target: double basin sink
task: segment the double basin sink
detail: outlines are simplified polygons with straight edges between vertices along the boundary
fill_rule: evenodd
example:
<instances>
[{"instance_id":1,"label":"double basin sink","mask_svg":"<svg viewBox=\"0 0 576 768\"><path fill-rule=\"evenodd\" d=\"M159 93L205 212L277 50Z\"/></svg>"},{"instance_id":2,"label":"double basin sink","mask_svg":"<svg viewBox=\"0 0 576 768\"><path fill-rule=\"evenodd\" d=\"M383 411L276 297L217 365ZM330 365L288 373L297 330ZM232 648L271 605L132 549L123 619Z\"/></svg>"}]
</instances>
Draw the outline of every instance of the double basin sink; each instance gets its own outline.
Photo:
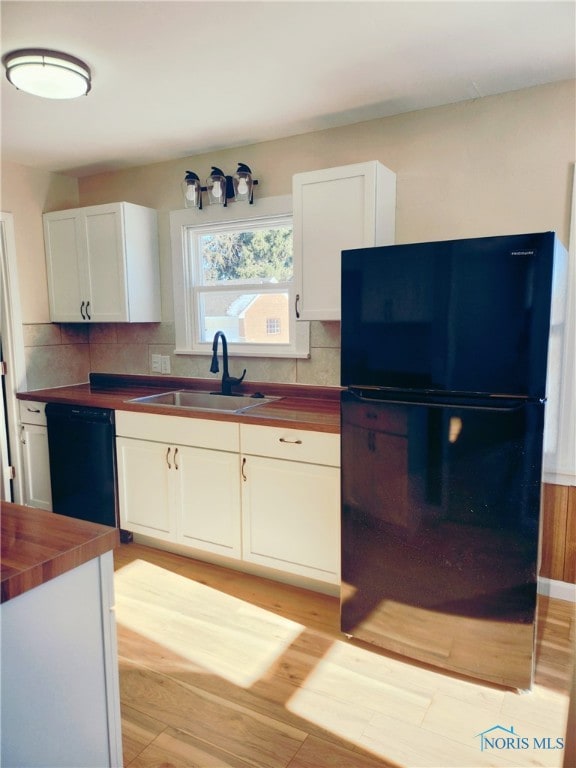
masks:
<instances>
[{"instance_id":1,"label":"double basin sink","mask_svg":"<svg viewBox=\"0 0 576 768\"><path fill-rule=\"evenodd\" d=\"M281 399L280 397L270 396L265 396L259 393L251 395L223 395L219 393L202 392L190 390L180 390L130 399L129 403L139 403L178 409L189 409L203 411L209 411L221 413L241 413L250 409Z\"/></svg>"}]
</instances>

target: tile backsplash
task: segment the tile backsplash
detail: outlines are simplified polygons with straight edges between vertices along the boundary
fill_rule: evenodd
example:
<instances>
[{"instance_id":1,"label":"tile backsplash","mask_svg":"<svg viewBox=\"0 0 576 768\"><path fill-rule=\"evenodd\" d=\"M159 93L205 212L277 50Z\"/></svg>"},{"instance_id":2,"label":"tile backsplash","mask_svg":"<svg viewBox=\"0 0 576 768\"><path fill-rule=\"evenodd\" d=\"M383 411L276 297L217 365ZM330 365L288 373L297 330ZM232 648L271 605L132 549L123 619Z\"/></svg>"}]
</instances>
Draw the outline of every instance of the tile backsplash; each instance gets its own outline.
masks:
<instances>
[{"instance_id":1,"label":"tile backsplash","mask_svg":"<svg viewBox=\"0 0 576 768\"><path fill-rule=\"evenodd\" d=\"M90 371L89 328L80 324L67 324L63 325L47 323L48 324L25 324L23 328L26 368L27 386L28 390L51 387L63 386L68 384L86 382Z\"/></svg>"},{"instance_id":2,"label":"tile backsplash","mask_svg":"<svg viewBox=\"0 0 576 768\"><path fill-rule=\"evenodd\" d=\"M152 354L170 357L170 375L175 376L209 378L209 356L174 355L175 336L173 323L111 324L64 324L49 323L23 325L28 390L87 382L90 372L159 375L152 371ZM240 375L243 368L247 368L247 380L332 386L339 386L340 346L340 322L312 322L310 359L303 359L230 357L230 375Z\"/></svg>"}]
</instances>

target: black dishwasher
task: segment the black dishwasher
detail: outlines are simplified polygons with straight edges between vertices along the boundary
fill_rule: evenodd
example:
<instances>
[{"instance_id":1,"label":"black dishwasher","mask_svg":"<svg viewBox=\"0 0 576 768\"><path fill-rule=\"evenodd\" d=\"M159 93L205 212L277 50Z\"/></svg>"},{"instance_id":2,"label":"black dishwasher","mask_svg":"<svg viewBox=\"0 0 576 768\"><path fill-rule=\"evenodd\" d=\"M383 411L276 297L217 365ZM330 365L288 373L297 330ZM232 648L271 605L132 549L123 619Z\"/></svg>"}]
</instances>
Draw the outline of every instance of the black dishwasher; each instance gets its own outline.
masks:
<instances>
[{"instance_id":1,"label":"black dishwasher","mask_svg":"<svg viewBox=\"0 0 576 768\"><path fill-rule=\"evenodd\" d=\"M118 509L116 487L115 424L113 409L100 408L48 403L46 407L53 509L55 513L110 526L118 526Z\"/></svg>"}]
</instances>

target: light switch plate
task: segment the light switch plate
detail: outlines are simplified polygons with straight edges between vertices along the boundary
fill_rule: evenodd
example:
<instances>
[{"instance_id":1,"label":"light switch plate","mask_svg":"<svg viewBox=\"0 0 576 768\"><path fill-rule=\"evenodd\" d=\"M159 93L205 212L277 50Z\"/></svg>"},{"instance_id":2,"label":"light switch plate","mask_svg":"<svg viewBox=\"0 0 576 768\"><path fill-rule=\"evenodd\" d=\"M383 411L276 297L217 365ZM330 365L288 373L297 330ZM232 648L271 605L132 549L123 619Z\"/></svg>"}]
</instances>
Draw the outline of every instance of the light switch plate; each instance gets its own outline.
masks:
<instances>
[{"instance_id":1,"label":"light switch plate","mask_svg":"<svg viewBox=\"0 0 576 768\"><path fill-rule=\"evenodd\" d=\"M162 372L162 356L158 354L152 354L151 359L151 368L152 372Z\"/></svg>"},{"instance_id":2,"label":"light switch plate","mask_svg":"<svg viewBox=\"0 0 576 768\"><path fill-rule=\"evenodd\" d=\"M161 372L164 374L169 374L171 371L170 361L170 357L168 356L161 356Z\"/></svg>"}]
</instances>

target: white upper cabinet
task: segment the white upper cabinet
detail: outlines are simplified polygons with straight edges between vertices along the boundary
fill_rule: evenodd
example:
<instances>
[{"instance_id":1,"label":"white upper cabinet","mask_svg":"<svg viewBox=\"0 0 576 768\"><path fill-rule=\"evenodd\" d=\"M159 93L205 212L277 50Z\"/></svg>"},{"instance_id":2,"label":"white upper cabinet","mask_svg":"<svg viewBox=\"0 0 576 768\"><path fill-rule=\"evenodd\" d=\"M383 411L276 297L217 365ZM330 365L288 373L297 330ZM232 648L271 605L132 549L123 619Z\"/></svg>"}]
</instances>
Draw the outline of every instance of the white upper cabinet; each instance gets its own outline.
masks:
<instances>
[{"instance_id":1,"label":"white upper cabinet","mask_svg":"<svg viewBox=\"0 0 576 768\"><path fill-rule=\"evenodd\" d=\"M48 213L43 215L51 321L60 322L159 322L161 318L157 217L155 210L128 203L115 203Z\"/></svg>"},{"instance_id":2,"label":"white upper cabinet","mask_svg":"<svg viewBox=\"0 0 576 768\"><path fill-rule=\"evenodd\" d=\"M299 320L341 320L340 299L341 251L350 249L393 244L395 235L396 175L376 160L363 163L297 174L293 178L293 225L294 269L297 291L295 311Z\"/></svg>"}]
</instances>

